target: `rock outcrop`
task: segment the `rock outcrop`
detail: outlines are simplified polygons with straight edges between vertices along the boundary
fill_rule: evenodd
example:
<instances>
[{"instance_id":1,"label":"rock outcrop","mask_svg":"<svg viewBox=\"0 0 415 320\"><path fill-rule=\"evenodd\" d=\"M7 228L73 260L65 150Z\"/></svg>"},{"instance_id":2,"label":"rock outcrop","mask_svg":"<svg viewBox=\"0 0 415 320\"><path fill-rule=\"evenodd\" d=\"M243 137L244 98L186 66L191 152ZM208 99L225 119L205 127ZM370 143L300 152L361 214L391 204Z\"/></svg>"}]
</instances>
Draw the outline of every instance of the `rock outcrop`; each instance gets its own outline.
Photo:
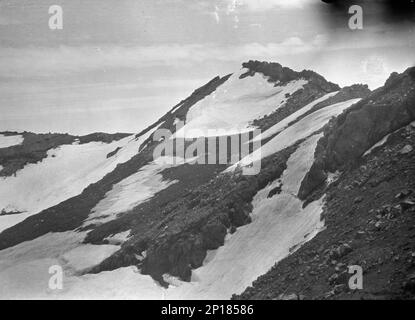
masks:
<instances>
[{"instance_id":1,"label":"rock outcrop","mask_svg":"<svg viewBox=\"0 0 415 320\"><path fill-rule=\"evenodd\" d=\"M324 137L319 141L315 155L316 161L303 181L298 196L304 200L317 187L323 184L327 177L327 172L333 172L356 163L364 153L368 149L388 134L410 123L415 120L415 81L413 76L415 68L411 68L400 74L393 73L386 82L384 87L380 88L367 97L348 109L338 117L330 122L325 130Z\"/></svg>"}]
</instances>

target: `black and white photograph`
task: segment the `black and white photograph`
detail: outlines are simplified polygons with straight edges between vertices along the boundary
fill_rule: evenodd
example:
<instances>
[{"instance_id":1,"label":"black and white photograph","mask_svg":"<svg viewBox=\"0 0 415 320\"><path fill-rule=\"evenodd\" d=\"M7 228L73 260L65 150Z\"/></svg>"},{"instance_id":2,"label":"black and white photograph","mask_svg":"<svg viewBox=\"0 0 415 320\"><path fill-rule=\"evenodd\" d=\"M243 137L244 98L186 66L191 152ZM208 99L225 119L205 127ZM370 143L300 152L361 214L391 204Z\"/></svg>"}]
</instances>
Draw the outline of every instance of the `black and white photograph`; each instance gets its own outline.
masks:
<instances>
[{"instance_id":1,"label":"black and white photograph","mask_svg":"<svg viewBox=\"0 0 415 320\"><path fill-rule=\"evenodd\" d=\"M252 301L265 300L274 307L282 300L415 300L415 1L407 0L0 0L0 300L139 300L172 301L155 311L160 315L186 318L254 315L259 310ZM180 301L204 301L203 309L187 304L180 308ZM220 306L208 301L225 301Z\"/></svg>"}]
</instances>

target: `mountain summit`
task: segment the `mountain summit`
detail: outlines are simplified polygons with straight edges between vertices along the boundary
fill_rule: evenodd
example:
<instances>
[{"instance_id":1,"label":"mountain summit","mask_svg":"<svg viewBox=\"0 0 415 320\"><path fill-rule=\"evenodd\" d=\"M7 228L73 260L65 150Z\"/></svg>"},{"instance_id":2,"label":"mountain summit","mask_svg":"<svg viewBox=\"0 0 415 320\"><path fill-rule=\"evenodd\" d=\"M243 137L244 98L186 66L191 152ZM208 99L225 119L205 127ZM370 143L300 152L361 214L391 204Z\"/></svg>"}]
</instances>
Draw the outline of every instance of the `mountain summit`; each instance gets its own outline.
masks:
<instances>
[{"instance_id":1,"label":"mountain summit","mask_svg":"<svg viewBox=\"0 0 415 320\"><path fill-rule=\"evenodd\" d=\"M371 249L372 239L391 237L399 230L402 236L394 245L394 253L414 249L412 245L404 242L414 231L404 229L405 224L410 223L415 209L411 196L414 182L413 162L415 83L412 68L401 74L393 74L384 87L372 92L362 83L342 88L309 69L298 72L275 63L248 61L234 74L215 78L183 100L153 124L137 134L92 135L87 138L10 132L0 134L0 284L0 297L24 297L29 293L20 291L17 278L36 271L40 277L31 284L30 298L69 298L73 297L114 298L230 299L235 293L241 297L281 298L284 291L307 297L338 297L349 294L342 281L348 252L360 252L347 263L365 264L358 259ZM324 257L325 269L338 268L336 281L324 278L319 292L302 287L301 273L317 281L321 278L315 261ZM66 276L63 291L52 292L43 286L50 265L62 266ZM387 276L386 271L395 268L392 263L381 275L396 284L387 295L407 295L412 285L400 286L394 272ZM366 220L375 222L367 225L382 229L380 234L365 228ZM244 174L244 169L261 168L254 174ZM382 251L374 258L384 259L389 253ZM377 210L386 210L376 222ZM26 140L36 141L36 149ZM358 220L362 227L353 229ZM289 276L299 280L291 283ZM384 202L387 209L378 208Z\"/></svg>"}]
</instances>

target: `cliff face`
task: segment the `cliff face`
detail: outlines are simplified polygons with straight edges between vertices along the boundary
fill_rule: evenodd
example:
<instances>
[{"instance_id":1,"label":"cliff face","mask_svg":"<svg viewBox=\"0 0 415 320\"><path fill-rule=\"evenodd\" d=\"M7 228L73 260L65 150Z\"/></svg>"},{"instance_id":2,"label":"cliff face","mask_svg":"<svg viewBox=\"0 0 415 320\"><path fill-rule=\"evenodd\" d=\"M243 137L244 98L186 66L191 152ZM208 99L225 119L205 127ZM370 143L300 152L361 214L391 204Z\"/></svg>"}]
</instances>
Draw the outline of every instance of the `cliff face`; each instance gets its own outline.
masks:
<instances>
[{"instance_id":1,"label":"cliff face","mask_svg":"<svg viewBox=\"0 0 415 320\"><path fill-rule=\"evenodd\" d=\"M324 136L319 142L315 156L316 160L303 182L299 194L303 200L317 187L323 184L327 177L327 173L335 171L354 164L358 161L365 151L385 136L408 124L415 119L415 81L414 76L415 68L411 68L400 74L393 73L386 82L384 87L380 88L333 120L329 124L325 130Z\"/></svg>"}]
</instances>

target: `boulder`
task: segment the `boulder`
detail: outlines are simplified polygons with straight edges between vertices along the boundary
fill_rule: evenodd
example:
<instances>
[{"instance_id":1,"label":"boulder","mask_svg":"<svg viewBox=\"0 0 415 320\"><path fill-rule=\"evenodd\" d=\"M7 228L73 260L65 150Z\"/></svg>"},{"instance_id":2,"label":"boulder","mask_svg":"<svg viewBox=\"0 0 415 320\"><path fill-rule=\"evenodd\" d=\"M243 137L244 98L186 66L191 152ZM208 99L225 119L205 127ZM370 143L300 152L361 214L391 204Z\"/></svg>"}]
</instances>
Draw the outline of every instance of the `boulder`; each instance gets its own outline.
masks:
<instances>
[{"instance_id":1,"label":"boulder","mask_svg":"<svg viewBox=\"0 0 415 320\"><path fill-rule=\"evenodd\" d=\"M403 155L406 154L407 154L413 151L413 147L410 145L406 145L398 152Z\"/></svg>"}]
</instances>

